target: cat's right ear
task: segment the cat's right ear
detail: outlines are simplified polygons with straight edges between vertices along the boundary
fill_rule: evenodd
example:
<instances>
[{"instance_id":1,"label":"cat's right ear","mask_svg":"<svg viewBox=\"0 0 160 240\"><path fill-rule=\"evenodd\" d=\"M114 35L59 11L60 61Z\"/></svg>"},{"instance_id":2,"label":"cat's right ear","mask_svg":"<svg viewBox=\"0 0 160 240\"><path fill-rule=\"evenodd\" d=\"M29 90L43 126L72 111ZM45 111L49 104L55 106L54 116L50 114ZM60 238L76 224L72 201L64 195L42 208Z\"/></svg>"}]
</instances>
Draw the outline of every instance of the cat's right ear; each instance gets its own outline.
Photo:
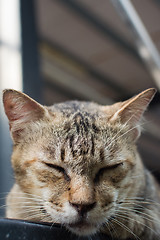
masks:
<instances>
[{"instance_id":1,"label":"cat's right ear","mask_svg":"<svg viewBox=\"0 0 160 240\"><path fill-rule=\"evenodd\" d=\"M141 126L140 128L141 122L142 118L143 120L143 115L156 92L156 89L152 88L151 88L144 91L132 98L123 102L117 104L116 106L118 107L113 115L111 119L113 122L118 120L119 121L129 127L130 129L129 134L130 132L130 137L132 134L133 139L135 140L139 137L141 130Z\"/></svg>"},{"instance_id":2,"label":"cat's right ear","mask_svg":"<svg viewBox=\"0 0 160 240\"><path fill-rule=\"evenodd\" d=\"M37 121L43 118L46 113L46 109L44 107L28 96L27 95L15 90L9 89L7 89L3 91L3 101L5 112L8 118L11 134L14 142L18 142L21 135L26 126L27 123Z\"/></svg>"}]
</instances>

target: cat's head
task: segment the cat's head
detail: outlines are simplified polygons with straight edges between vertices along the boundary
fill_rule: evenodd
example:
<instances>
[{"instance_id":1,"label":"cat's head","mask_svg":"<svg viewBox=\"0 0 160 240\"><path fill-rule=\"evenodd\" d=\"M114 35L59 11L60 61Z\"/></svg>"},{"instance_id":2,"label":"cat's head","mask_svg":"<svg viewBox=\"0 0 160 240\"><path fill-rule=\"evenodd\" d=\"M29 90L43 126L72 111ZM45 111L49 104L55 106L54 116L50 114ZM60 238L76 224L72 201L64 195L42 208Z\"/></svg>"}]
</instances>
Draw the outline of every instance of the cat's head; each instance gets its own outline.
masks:
<instances>
[{"instance_id":1,"label":"cat's head","mask_svg":"<svg viewBox=\"0 0 160 240\"><path fill-rule=\"evenodd\" d=\"M82 102L74 101L56 104L51 107L46 107L41 105L23 93L13 90L5 90L3 97L4 106L6 114L9 120L10 130L14 145L13 147L12 162L15 174L15 178L22 191L31 195L36 204L36 208L43 209L42 217L51 221L61 223L77 234L82 235L94 234L112 218L116 215L119 205L129 197L135 196L140 189L145 177L141 174L142 168L142 164L137 153L135 143L140 133L140 122L144 112L155 93L155 89L149 89L126 101L117 103L110 106L103 106L89 102ZM137 174L141 177L136 178Z\"/></svg>"}]
</instances>

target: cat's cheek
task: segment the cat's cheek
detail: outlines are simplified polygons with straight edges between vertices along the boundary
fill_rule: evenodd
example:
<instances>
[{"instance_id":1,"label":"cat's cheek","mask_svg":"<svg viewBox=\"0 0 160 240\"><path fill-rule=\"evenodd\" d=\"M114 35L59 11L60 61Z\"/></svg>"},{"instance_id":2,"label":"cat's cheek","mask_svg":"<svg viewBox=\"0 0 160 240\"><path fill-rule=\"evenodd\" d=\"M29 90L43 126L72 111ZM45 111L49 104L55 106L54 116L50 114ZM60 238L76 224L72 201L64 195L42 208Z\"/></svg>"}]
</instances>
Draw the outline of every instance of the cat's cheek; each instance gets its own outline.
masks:
<instances>
[{"instance_id":1,"label":"cat's cheek","mask_svg":"<svg viewBox=\"0 0 160 240\"><path fill-rule=\"evenodd\" d=\"M67 201L64 203L59 203L55 204L57 203L51 204L45 203L44 206L47 212L53 220L53 222L54 222L66 225L72 223L72 222L76 222L78 218L76 210L75 210L71 207L70 206L68 202Z\"/></svg>"},{"instance_id":2,"label":"cat's cheek","mask_svg":"<svg viewBox=\"0 0 160 240\"><path fill-rule=\"evenodd\" d=\"M112 205L116 202L118 195L118 191L113 185L110 181L108 181L104 180L104 182L103 180L99 186L97 186L96 191L96 195L97 201L100 205L100 208L106 210L106 211L111 208Z\"/></svg>"},{"instance_id":3,"label":"cat's cheek","mask_svg":"<svg viewBox=\"0 0 160 240\"><path fill-rule=\"evenodd\" d=\"M44 207L47 212L51 217L52 219L58 223L64 224L68 224L72 222L77 220L77 211L73 208L70 205L68 201L68 196L67 192L66 192L68 188L67 185L65 185L60 188L57 188L56 190L56 186L52 188L44 187L41 192L42 192L42 197L44 200Z\"/></svg>"},{"instance_id":4,"label":"cat's cheek","mask_svg":"<svg viewBox=\"0 0 160 240\"><path fill-rule=\"evenodd\" d=\"M78 220L78 215L76 210L70 205L68 201L67 201L63 204L64 216L65 216L64 221L62 218L62 222L68 224L69 224Z\"/></svg>"}]
</instances>

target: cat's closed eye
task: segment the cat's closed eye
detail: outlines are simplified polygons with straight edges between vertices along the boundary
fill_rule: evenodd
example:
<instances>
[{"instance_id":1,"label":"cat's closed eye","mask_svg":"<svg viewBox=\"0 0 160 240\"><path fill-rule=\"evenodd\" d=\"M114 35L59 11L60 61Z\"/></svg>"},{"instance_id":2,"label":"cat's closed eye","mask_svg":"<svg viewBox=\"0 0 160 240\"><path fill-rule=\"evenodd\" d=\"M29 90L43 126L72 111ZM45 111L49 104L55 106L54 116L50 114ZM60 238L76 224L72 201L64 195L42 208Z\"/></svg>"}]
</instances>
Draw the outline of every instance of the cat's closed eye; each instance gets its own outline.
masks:
<instances>
[{"instance_id":1,"label":"cat's closed eye","mask_svg":"<svg viewBox=\"0 0 160 240\"><path fill-rule=\"evenodd\" d=\"M94 182L97 183L100 179L100 178L103 174L105 172L109 170L113 170L123 165L123 162L119 163L117 163L112 165L101 168L97 173L94 179Z\"/></svg>"},{"instance_id":2,"label":"cat's closed eye","mask_svg":"<svg viewBox=\"0 0 160 240\"><path fill-rule=\"evenodd\" d=\"M70 181L70 178L67 174L64 168L57 165L51 163L43 162L44 164L50 168L52 168L59 172L63 174L65 179L68 181Z\"/></svg>"}]
</instances>

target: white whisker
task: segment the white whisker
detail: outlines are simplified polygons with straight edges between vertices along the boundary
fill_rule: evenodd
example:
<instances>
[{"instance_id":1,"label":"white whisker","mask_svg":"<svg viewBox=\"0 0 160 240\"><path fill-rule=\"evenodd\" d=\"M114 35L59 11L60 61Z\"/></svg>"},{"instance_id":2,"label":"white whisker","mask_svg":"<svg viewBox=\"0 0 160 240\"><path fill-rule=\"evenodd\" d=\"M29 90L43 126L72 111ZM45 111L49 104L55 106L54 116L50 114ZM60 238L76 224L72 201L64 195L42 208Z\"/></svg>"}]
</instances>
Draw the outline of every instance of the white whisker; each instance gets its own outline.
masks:
<instances>
[{"instance_id":1,"label":"white whisker","mask_svg":"<svg viewBox=\"0 0 160 240\"><path fill-rule=\"evenodd\" d=\"M155 218L152 216L148 214L141 212L143 211L136 210L132 208L121 207L118 209L122 210L120 209L125 210L126 210L128 214L128 210L132 211L133 213L137 213L141 214L142 218L152 222L154 221L155 222L159 222L160 224L160 220L156 218Z\"/></svg>"},{"instance_id":2,"label":"white whisker","mask_svg":"<svg viewBox=\"0 0 160 240\"><path fill-rule=\"evenodd\" d=\"M113 223L114 222L123 228L135 237L135 239L137 239L141 240L137 235L133 233L133 230L132 232L130 228L129 228L121 222L115 219L112 219Z\"/></svg>"},{"instance_id":3,"label":"white whisker","mask_svg":"<svg viewBox=\"0 0 160 240\"><path fill-rule=\"evenodd\" d=\"M129 213L127 212L122 212L119 214L120 213L117 214L116 212L116 216L124 218L131 221L135 221L135 222L144 226L145 227L146 227L157 235L158 233L150 227L147 225L141 222L136 219L136 220L125 215L124 213Z\"/></svg>"}]
</instances>

